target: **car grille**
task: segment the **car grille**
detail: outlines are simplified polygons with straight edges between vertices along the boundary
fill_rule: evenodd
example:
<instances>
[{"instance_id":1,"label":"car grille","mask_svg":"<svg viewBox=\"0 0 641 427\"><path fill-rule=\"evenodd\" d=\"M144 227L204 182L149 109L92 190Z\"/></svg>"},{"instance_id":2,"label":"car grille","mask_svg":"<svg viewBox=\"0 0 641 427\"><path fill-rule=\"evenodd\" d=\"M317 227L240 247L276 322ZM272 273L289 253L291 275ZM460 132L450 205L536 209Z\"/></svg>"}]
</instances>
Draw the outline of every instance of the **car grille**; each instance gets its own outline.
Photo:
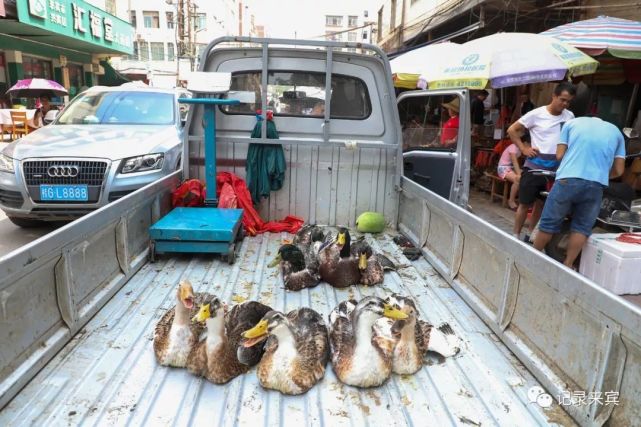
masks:
<instances>
[{"instance_id":1,"label":"car grille","mask_svg":"<svg viewBox=\"0 0 641 427\"><path fill-rule=\"evenodd\" d=\"M89 186L102 186L103 179L107 168L107 162L101 161L67 160L44 160L40 161L28 160L23 162L23 171L27 186L46 184L85 184ZM67 166L76 166L80 169L77 177L53 177L49 176L48 171L49 167L58 165Z\"/></svg>"},{"instance_id":2,"label":"car grille","mask_svg":"<svg viewBox=\"0 0 641 427\"><path fill-rule=\"evenodd\" d=\"M22 162L22 170L30 197L35 202L41 202L40 195L40 185L87 185L88 189L88 200L84 202L58 201L47 201L42 203L53 204L60 204L97 203L99 200L104 178L108 167L108 162L104 161L91 161L72 159L59 159L55 160L26 160ZM47 170L52 166L74 166L78 168L78 175L74 177L50 177Z\"/></svg>"}]
</instances>

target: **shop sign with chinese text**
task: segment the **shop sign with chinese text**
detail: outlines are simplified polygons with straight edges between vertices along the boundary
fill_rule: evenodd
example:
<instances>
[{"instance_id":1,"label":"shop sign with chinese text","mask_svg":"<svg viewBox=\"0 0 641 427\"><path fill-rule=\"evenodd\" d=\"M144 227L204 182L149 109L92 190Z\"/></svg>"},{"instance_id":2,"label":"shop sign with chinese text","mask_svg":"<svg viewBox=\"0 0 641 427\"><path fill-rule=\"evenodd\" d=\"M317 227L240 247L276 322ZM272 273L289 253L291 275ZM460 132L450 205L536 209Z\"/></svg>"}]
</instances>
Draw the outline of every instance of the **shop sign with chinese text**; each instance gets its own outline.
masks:
<instances>
[{"instance_id":1,"label":"shop sign with chinese text","mask_svg":"<svg viewBox=\"0 0 641 427\"><path fill-rule=\"evenodd\" d=\"M133 54L134 29L129 23L114 16L81 0L17 0L19 22L38 27L62 35L120 52L129 54ZM101 52L98 48L95 52Z\"/></svg>"}]
</instances>

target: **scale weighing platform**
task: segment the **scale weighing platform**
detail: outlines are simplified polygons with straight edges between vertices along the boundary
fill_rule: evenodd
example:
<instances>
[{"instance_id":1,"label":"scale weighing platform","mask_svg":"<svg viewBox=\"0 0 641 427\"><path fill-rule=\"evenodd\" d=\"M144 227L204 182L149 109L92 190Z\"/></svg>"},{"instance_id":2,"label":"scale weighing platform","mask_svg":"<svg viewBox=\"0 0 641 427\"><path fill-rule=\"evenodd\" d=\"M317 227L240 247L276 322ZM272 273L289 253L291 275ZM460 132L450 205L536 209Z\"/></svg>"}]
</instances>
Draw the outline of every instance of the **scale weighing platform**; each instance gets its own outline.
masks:
<instances>
[{"instance_id":1,"label":"scale weighing platform","mask_svg":"<svg viewBox=\"0 0 641 427\"><path fill-rule=\"evenodd\" d=\"M239 100L211 98L180 98L178 102L188 104L199 104L204 106L204 131L206 186L207 190L205 202L205 207L178 207L174 209L150 227L150 258L153 262L157 253L173 252L194 253L218 253L232 265L235 260L236 252L243 237L243 230L241 222L243 209L225 209L217 207L218 203L216 195L216 137L215 110L218 105L238 104ZM187 136L184 143L188 143Z\"/></svg>"}]
</instances>

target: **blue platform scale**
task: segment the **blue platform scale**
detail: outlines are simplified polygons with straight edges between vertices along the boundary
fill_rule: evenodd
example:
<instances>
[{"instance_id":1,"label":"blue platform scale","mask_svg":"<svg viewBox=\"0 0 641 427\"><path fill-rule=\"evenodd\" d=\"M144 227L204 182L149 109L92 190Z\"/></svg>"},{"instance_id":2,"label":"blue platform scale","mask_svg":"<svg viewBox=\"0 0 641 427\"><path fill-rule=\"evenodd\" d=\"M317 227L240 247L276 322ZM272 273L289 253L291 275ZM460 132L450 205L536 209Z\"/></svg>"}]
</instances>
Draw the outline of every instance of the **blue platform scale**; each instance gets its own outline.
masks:
<instances>
[{"instance_id":1,"label":"blue platform scale","mask_svg":"<svg viewBox=\"0 0 641 427\"><path fill-rule=\"evenodd\" d=\"M216 131L215 112L217 105L229 105L238 104L240 100L209 98L180 98L178 102L188 104L201 104L204 108L205 179L206 183L206 190L205 207L178 207L174 209L150 227L150 257L153 262L157 253L173 252L194 253L220 253L231 265L235 260L236 243L242 240L243 234L241 223L243 209L225 209L217 207L218 203L216 195Z\"/></svg>"}]
</instances>

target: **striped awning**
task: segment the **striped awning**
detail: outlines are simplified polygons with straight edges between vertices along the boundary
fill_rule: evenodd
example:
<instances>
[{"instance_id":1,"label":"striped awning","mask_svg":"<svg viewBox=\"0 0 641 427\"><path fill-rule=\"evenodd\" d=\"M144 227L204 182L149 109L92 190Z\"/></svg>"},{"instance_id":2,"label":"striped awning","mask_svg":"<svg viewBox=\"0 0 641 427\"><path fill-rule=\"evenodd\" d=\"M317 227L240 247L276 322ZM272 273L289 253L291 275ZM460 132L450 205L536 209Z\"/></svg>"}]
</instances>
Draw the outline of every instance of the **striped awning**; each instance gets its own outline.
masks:
<instances>
[{"instance_id":1,"label":"striped awning","mask_svg":"<svg viewBox=\"0 0 641 427\"><path fill-rule=\"evenodd\" d=\"M584 51L591 56L596 56L606 52L615 57L633 59L641 59L641 22L605 16L600 16L593 19L579 21L559 26L541 33L548 36L554 37Z\"/></svg>"}]
</instances>

